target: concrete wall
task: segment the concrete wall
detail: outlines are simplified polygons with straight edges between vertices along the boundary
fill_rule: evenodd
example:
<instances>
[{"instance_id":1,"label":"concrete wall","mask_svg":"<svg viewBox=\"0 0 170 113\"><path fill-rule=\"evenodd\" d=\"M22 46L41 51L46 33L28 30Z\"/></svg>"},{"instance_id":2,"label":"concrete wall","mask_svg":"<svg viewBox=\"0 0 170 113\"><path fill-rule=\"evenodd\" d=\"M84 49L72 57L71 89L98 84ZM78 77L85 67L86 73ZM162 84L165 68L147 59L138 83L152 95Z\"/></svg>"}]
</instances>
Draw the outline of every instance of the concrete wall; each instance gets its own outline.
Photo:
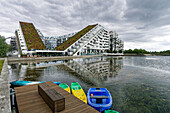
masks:
<instances>
[{"instance_id":1,"label":"concrete wall","mask_svg":"<svg viewBox=\"0 0 170 113\"><path fill-rule=\"evenodd\" d=\"M8 68L7 58L5 58L4 64L1 72L0 79L0 113L11 113L10 96L9 87L10 87L9 85L9 81Z\"/></svg>"}]
</instances>

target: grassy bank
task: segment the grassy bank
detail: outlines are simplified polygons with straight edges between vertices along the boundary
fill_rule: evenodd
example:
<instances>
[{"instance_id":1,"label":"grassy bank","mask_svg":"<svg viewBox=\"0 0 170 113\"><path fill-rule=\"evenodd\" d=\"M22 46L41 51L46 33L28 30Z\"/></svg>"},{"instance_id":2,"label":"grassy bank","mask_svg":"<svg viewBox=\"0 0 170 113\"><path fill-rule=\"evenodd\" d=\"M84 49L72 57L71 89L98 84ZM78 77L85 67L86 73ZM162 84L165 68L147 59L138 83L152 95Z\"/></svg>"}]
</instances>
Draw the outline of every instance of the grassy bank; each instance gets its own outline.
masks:
<instances>
[{"instance_id":1,"label":"grassy bank","mask_svg":"<svg viewBox=\"0 0 170 113\"><path fill-rule=\"evenodd\" d=\"M3 67L4 60L0 60L0 73L1 75L1 71Z\"/></svg>"},{"instance_id":2,"label":"grassy bank","mask_svg":"<svg viewBox=\"0 0 170 113\"><path fill-rule=\"evenodd\" d=\"M124 56L155 56L152 54L141 54L129 53L124 53Z\"/></svg>"},{"instance_id":3,"label":"grassy bank","mask_svg":"<svg viewBox=\"0 0 170 113\"><path fill-rule=\"evenodd\" d=\"M129 53L124 53L124 56L170 56L170 54L159 54L161 53L153 54L141 54Z\"/></svg>"}]
</instances>

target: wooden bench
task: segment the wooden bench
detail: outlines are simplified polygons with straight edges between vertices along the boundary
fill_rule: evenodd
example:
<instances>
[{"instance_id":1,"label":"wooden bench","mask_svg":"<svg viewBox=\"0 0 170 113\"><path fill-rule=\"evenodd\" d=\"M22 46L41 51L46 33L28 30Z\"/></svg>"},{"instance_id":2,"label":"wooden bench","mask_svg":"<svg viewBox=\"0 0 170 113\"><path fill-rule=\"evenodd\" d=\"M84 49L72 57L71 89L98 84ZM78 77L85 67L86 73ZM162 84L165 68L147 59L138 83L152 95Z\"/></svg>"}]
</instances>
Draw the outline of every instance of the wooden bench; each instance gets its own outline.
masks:
<instances>
[{"instance_id":1,"label":"wooden bench","mask_svg":"<svg viewBox=\"0 0 170 113\"><path fill-rule=\"evenodd\" d=\"M65 98L54 89L45 83L41 83L43 84L39 84L38 87L38 91L41 96L46 103L51 109L53 112L54 113L61 111L65 109Z\"/></svg>"},{"instance_id":2,"label":"wooden bench","mask_svg":"<svg viewBox=\"0 0 170 113\"><path fill-rule=\"evenodd\" d=\"M93 98L100 99L98 98L103 99L108 99L110 97L106 96L90 96L90 98Z\"/></svg>"}]
</instances>

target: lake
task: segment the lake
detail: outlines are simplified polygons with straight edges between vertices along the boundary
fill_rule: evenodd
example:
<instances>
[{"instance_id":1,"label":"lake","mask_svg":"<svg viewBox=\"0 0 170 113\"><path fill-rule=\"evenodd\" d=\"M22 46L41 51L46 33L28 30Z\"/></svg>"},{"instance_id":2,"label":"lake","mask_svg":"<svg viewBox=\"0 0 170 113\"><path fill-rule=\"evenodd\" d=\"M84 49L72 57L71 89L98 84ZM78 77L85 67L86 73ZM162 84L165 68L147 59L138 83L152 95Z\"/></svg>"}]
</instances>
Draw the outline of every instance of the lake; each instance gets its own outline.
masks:
<instances>
[{"instance_id":1,"label":"lake","mask_svg":"<svg viewBox=\"0 0 170 113\"><path fill-rule=\"evenodd\" d=\"M9 67L9 75L10 81L18 79L24 80L39 81L54 81L54 80L66 83L70 86L71 82L78 81L86 93L90 87L106 87L110 91L113 100L112 109L119 111L121 113L170 113L170 57L166 56L153 56L141 57L135 56L113 57L104 57L81 58L69 60L57 61L44 62L30 63L32 62L26 63L11 64L7 67Z\"/></svg>"}]
</instances>

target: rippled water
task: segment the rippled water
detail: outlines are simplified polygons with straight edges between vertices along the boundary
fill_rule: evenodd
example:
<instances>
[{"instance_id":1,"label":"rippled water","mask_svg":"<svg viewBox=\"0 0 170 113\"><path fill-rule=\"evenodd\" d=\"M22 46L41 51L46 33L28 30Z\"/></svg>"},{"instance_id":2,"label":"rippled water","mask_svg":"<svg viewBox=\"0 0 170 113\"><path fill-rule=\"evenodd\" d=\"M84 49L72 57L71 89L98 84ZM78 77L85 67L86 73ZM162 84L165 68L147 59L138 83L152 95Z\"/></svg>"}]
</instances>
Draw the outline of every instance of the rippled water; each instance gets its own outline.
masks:
<instances>
[{"instance_id":1,"label":"rippled water","mask_svg":"<svg viewBox=\"0 0 170 113\"><path fill-rule=\"evenodd\" d=\"M63 61L44 62L34 63L27 63L9 64L10 81L18 79L37 81L51 81L55 80L63 82L69 85L74 81L76 81L80 83L86 93L90 87L106 87L110 92L112 96L113 102L112 108L122 113L170 113L170 57L166 56L158 56L138 57L134 57L129 56L125 57L95 57L91 58L67 60Z\"/></svg>"}]
</instances>

